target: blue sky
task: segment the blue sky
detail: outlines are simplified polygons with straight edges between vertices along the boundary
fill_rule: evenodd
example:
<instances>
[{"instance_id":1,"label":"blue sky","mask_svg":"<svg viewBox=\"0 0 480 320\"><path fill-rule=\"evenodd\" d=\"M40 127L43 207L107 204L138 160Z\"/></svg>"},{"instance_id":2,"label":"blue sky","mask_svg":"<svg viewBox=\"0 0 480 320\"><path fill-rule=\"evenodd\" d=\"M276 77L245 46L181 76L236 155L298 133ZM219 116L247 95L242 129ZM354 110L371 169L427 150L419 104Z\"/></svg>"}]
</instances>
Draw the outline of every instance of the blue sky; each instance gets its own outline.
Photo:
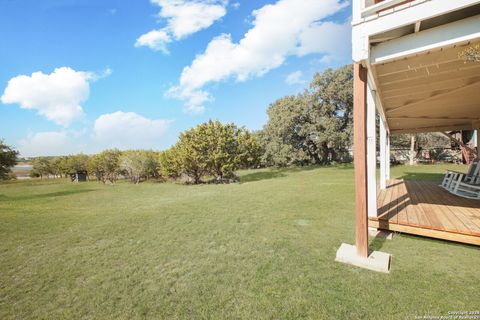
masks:
<instances>
[{"instance_id":1,"label":"blue sky","mask_svg":"<svg viewBox=\"0 0 480 320\"><path fill-rule=\"evenodd\" d=\"M172 0L89 0L12 0L0 1L0 34L3 44L0 48L0 136L26 156L67 154L80 152L91 153L110 147L164 149L175 143L179 132L210 119L232 122L253 130L260 129L267 119L265 111L270 103L283 96L301 92L315 72L350 63L350 4L342 0L280 0L276 1Z\"/></svg>"}]
</instances>

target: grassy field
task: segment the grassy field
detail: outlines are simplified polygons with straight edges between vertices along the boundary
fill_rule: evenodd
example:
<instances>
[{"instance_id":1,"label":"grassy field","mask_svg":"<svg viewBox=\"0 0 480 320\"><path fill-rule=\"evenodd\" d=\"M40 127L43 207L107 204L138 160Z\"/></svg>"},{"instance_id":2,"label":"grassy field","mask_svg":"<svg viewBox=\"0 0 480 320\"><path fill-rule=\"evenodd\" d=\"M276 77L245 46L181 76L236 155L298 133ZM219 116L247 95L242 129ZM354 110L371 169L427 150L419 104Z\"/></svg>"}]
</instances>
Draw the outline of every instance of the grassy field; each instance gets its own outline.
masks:
<instances>
[{"instance_id":1,"label":"grassy field","mask_svg":"<svg viewBox=\"0 0 480 320\"><path fill-rule=\"evenodd\" d=\"M334 262L336 251L342 242L354 243L353 171L351 167L244 171L239 184L187 186L169 183L118 184L111 187L92 182L78 184L50 180L9 182L0 185L0 319L321 319L412 319L416 316L445 315L450 311L479 310L480 251L477 247L400 234L391 241L372 240L371 247L393 254L392 274L388 275L376 273ZM446 166L393 167L392 177L414 179L438 179Z\"/></svg>"}]
</instances>

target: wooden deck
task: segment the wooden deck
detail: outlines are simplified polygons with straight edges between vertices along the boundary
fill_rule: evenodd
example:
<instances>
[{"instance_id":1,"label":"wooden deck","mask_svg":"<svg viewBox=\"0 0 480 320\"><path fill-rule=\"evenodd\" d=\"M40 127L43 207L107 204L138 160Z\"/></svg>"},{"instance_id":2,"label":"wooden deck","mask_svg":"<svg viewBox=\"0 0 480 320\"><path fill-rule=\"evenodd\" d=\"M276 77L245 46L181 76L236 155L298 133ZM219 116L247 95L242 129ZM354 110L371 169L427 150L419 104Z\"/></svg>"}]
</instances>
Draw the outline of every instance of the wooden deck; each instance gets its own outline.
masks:
<instances>
[{"instance_id":1,"label":"wooden deck","mask_svg":"<svg viewBox=\"0 0 480 320\"><path fill-rule=\"evenodd\" d=\"M380 190L378 194L378 217L369 219L369 226L381 229L406 233L471 244L480 245L480 201L465 199L451 194L442 188L438 186L438 182L406 180L390 180L386 190Z\"/></svg>"}]
</instances>

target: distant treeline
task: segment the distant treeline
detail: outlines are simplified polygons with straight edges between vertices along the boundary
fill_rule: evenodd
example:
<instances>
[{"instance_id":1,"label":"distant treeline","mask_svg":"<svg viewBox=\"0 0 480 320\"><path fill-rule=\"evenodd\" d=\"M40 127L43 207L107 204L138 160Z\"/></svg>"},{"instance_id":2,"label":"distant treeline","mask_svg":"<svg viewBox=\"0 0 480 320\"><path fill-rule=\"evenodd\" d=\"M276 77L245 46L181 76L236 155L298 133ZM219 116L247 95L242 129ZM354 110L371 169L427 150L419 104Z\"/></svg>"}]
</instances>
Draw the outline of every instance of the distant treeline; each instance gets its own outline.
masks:
<instances>
[{"instance_id":1,"label":"distant treeline","mask_svg":"<svg viewBox=\"0 0 480 320\"><path fill-rule=\"evenodd\" d=\"M38 157L32 160L32 170L30 174L33 177L73 177L79 173L87 174L90 179L95 179L104 183L115 183L119 178L124 177L135 183L150 179L173 179L195 184L203 182L207 179L214 182L229 182L236 179L234 172L240 168L248 168L260 166L261 148L258 142L249 131L243 128L239 128L233 124L223 124L218 121L208 121L180 134L178 142L168 150L159 152L148 150L134 150L122 151L115 149L106 150L98 154L89 156L84 154L56 157Z\"/></svg>"}]
</instances>

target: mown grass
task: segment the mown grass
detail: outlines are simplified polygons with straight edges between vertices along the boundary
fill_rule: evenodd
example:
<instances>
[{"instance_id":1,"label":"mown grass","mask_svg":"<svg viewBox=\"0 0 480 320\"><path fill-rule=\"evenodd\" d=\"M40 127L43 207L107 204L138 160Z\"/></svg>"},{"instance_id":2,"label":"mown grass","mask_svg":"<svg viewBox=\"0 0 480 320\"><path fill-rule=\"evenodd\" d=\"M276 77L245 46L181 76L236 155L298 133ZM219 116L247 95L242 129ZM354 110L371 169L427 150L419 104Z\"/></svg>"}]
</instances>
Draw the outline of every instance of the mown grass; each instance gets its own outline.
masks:
<instances>
[{"instance_id":1,"label":"mown grass","mask_svg":"<svg viewBox=\"0 0 480 320\"><path fill-rule=\"evenodd\" d=\"M107 186L92 182L77 184L61 181L19 181L0 185L0 319L323 319L409 319L425 315L447 315L448 311L479 310L480 252L478 247L400 234L391 241L371 240L371 247L393 254L392 274L380 274L334 262L335 253L342 242L354 243L353 170L350 166L321 168L268 169L242 172L241 184L188 186L169 183L118 184ZM437 179L447 166L392 167L392 177Z\"/></svg>"}]
</instances>

